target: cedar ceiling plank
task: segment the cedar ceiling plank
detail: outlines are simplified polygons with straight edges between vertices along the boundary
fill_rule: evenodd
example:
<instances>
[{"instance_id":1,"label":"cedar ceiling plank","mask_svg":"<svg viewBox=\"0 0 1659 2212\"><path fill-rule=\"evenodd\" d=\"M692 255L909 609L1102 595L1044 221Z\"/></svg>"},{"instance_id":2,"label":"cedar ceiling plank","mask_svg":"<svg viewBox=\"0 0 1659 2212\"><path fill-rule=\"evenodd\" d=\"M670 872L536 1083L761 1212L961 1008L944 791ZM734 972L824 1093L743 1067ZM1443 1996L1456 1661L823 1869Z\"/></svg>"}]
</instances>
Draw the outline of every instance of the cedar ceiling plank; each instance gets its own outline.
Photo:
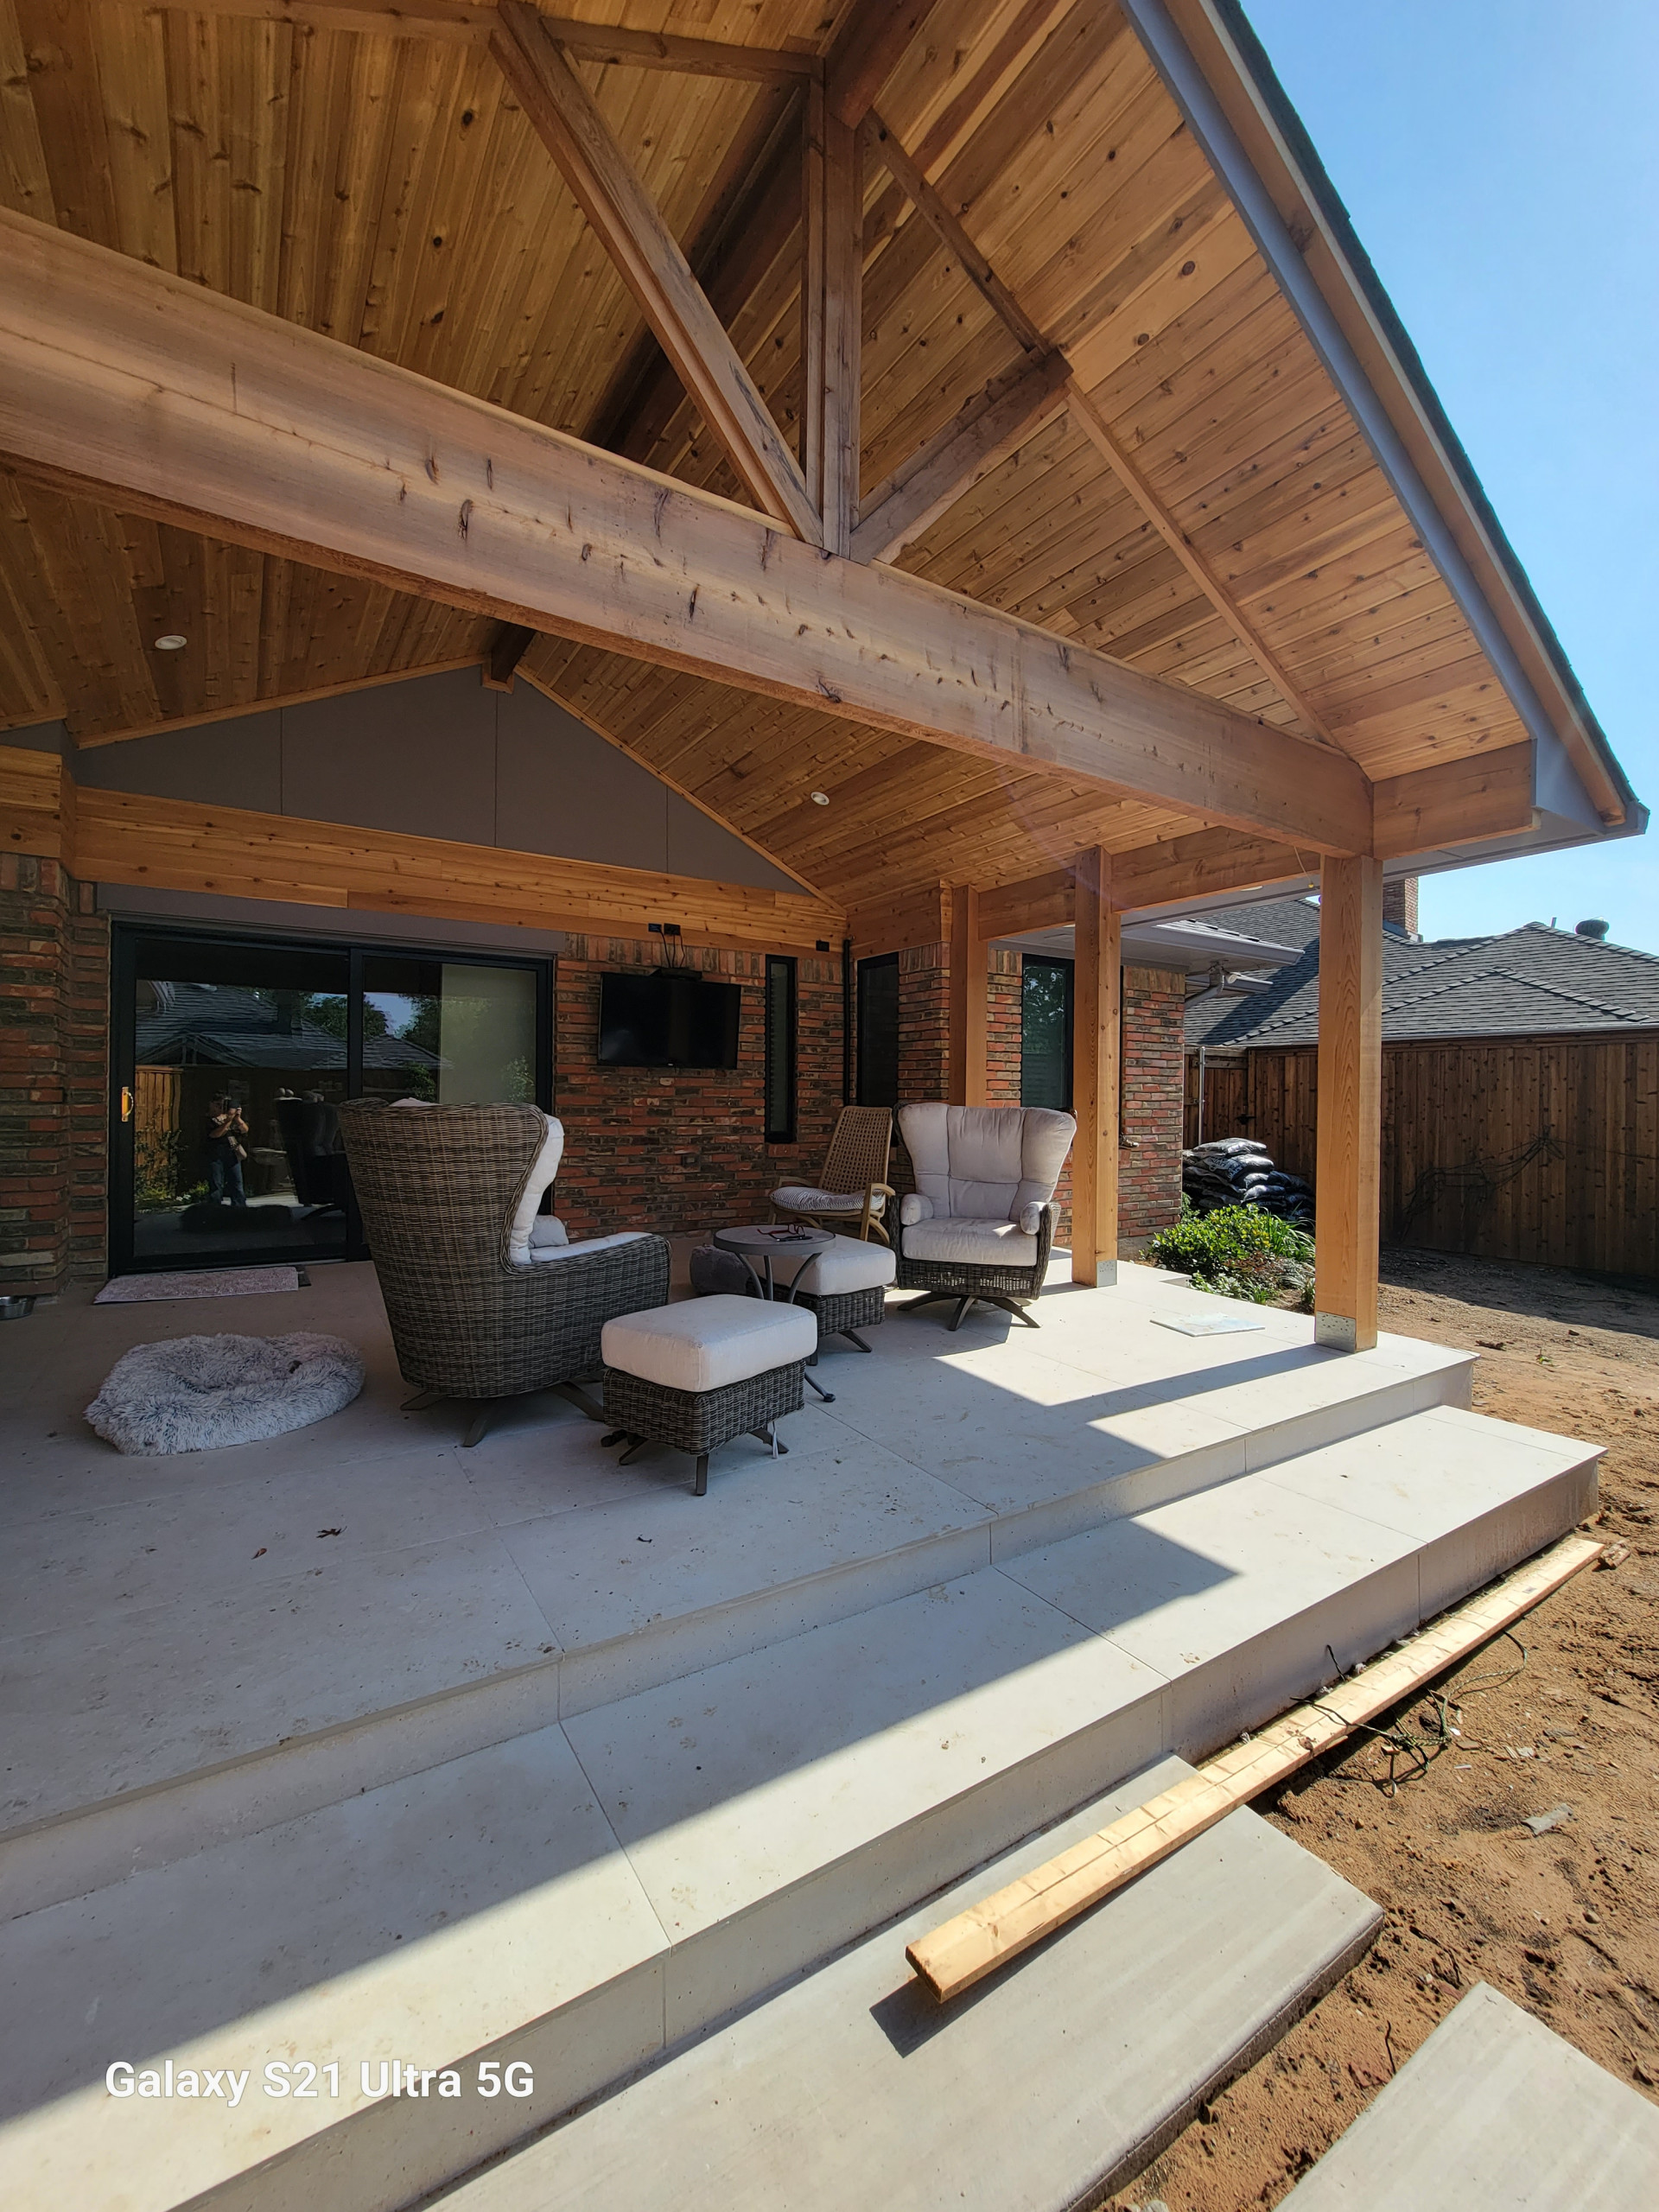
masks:
<instances>
[{"instance_id":1,"label":"cedar ceiling plank","mask_svg":"<svg viewBox=\"0 0 1659 2212\"><path fill-rule=\"evenodd\" d=\"M824 60L824 93L826 105L842 125L854 129L861 124L912 41L921 35L936 5L936 0L853 0Z\"/></svg>"}]
</instances>

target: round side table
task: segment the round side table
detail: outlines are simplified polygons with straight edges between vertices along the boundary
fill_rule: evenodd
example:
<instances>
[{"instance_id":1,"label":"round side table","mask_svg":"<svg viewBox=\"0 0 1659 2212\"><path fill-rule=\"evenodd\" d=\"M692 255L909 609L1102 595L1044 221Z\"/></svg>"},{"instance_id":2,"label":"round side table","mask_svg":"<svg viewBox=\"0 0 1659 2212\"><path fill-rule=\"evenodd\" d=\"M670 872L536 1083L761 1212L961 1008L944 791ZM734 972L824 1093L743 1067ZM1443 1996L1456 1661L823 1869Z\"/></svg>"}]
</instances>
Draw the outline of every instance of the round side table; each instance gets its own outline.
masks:
<instances>
[{"instance_id":1,"label":"round side table","mask_svg":"<svg viewBox=\"0 0 1659 2212\"><path fill-rule=\"evenodd\" d=\"M716 1248L741 1257L767 1299L793 1304L798 1285L817 1254L836 1242L833 1232L793 1224L734 1226L715 1231L711 1241ZM786 1256L799 1262L786 1286L780 1286L774 1278L773 1262ZM825 1390L808 1369L804 1377L823 1403L834 1402L834 1394Z\"/></svg>"}]
</instances>

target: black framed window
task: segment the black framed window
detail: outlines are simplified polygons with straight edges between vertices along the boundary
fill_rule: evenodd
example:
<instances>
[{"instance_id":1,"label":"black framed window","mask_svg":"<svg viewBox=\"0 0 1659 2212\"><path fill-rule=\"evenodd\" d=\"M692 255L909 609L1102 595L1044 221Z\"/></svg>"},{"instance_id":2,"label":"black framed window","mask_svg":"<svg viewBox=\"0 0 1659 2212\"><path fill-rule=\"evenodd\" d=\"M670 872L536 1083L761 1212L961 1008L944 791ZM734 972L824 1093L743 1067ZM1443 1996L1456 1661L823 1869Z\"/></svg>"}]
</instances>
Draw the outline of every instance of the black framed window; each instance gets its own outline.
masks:
<instances>
[{"instance_id":1,"label":"black framed window","mask_svg":"<svg viewBox=\"0 0 1659 2212\"><path fill-rule=\"evenodd\" d=\"M1072 1058L1074 963L1027 954L1022 963L1020 1095L1022 1105L1071 1110L1072 1103Z\"/></svg>"},{"instance_id":2,"label":"black framed window","mask_svg":"<svg viewBox=\"0 0 1659 2212\"><path fill-rule=\"evenodd\" d=\"M867 1105L896 1106L899 1097L899 955L895 953L865 959L859 963L857 988L857 1103Z\"/></svg>"},{"instance_id":3,"label":"black framed window","mask_svg":"<svg viewBox=\"0 0 1659 2212\"><path fill-rule=\"evenodd\" d=\"M794 957L768 955L766 961L765 1086L766 1141L770 1143L792 1143L796 1136L797 1095L798 963Z\"/></svg>"}]
</instances>

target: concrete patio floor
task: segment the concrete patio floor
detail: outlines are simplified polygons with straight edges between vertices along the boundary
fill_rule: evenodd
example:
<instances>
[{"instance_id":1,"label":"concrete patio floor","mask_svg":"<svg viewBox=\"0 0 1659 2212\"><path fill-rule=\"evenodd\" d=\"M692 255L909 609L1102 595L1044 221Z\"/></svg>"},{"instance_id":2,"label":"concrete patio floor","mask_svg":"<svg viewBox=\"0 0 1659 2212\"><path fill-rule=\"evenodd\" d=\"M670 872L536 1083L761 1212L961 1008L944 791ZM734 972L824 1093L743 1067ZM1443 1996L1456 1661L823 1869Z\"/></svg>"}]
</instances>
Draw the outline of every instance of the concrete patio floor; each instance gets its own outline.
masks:
<instances>
[{"instance_id":1,"label":"concrete patio floor","mask_svg":"<svg viewBox=\"0 0 1659 2212\"><path fill-rule=\"evenodd\" d=\"M868 1356L831 1348L817 1371L836 1397L785 1421L785 1459L744 1440L715 1457L707 1498L690 1495L690 1460L663 1450L622 1469L581 1412L553 1395L512 1404L474 1450L460 1449L462 1408L408 1414L371 1267L334 1265L296 1294L188 1303L46 1307L0 1340L0 1691L9 1719L0 1823L0 1988L11 2022L0 2105L0 2183L14 2205L231 2203L403 2204L1169 1753L1198 1758L1549 1541L1593 1502L1595 1450L1468 1413L1470 1357L1398 1338L1354 1357L1315 1349L1307 1318L1261 1308L1253 1332L1193 1338L1162 1321L1240 1309L1135 1266L1109 1291L1052 1284L1033 1332L982 1308L955 1334L896 1295ZM267 1443L165 1459L121 1459L79 1417L111 1362L131 1344L191 1332L300 1329L350 1337L369 1366L362 1397L334 1420ZM328 2049L351 2065L339 2103L205 2112L181 2135L161 2108L112 2107L102 2080L111 2056L198 2050L213 2066ZM536 2065L535 2100L437 2113L357 2094L357 2061L398 2055L428 2066L512 2049Z\"/></svg>"}]
</instances>

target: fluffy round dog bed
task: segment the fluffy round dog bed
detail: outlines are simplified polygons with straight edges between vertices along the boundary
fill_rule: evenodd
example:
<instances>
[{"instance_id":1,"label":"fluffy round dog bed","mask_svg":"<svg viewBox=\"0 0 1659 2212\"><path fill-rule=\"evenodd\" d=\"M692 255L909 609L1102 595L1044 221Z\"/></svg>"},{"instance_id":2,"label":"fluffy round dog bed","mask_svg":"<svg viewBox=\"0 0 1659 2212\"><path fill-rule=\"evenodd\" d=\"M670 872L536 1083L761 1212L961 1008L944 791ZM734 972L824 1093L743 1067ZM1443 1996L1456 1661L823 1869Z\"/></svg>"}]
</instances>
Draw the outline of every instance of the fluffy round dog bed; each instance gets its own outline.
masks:
<instances>
[{"instance_id":1,"label":"fluffy round dog bed","mask_svg":"<svg viewBox=\"0 0 1659 2212\"><path fill-rule=\"evenodd\" d=\"M365 1370L356 1348L336 1338L302 1332L269 1338L227 1334L189 1337L135 1347L117 1362L85 1415L97 1433L125 1454L156 1455L209 1449L264 1439L319 1421L349 1404L362 1388Z\"/></svg>"}]
</instances>

